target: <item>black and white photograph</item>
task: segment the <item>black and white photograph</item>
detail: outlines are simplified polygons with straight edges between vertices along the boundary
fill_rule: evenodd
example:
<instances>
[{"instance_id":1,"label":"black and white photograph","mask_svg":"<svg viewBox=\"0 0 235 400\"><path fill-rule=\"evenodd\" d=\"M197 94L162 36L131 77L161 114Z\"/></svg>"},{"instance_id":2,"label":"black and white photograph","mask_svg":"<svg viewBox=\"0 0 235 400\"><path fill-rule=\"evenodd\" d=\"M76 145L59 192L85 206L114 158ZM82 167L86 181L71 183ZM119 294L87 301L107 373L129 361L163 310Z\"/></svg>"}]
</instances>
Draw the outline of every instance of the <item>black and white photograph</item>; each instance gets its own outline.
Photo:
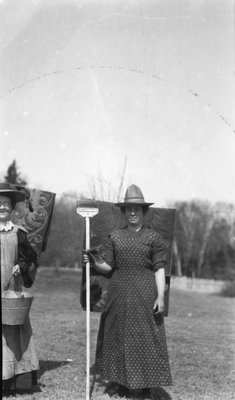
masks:
<instances>
[{"instance_id":1,"label":"black and white photograph","mask_svg":"<svg viewBox=\"0 0 235 400\"><path fill-rule=\"evenodd\" d=\"M148 400L235 400L235 113L234 0L0 0L0 253L1 275L1 391L3 400L108 400L117 399Z\"/></svg>"}]
</instances>

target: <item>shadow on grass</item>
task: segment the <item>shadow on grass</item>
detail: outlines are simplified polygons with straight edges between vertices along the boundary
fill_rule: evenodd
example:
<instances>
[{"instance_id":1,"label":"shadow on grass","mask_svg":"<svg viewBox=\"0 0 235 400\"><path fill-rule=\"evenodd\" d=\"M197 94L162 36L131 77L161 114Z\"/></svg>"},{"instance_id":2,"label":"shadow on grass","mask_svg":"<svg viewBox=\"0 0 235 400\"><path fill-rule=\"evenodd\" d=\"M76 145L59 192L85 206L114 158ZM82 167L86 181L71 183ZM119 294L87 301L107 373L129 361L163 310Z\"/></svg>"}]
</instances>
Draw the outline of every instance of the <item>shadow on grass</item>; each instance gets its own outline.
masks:
<instances>
[{"instance_id":1,"label":"shadow on grass","mask_svg":"<svg viewBox=\"0 0 235 400\"><path fill-rule=\"evenodd\" d=\"M10 379L3 381L2 388L2 393L3 399L10 397L18 397L18 395L31 395L35 393L40 393L41 391L40 384L37 383L30 372L26 373L17 375Z\"/></svg>"},{"instance_id":2,"label":"shadow on grass","mask_svg":"<svg viewBox=\"0 0 235 400\"><path fill-rule=\"evenodd\" d=\"M18 396L31 395L35 395L33 394L39 393L41 392L41 388L37 385L37 386L29 390L30 389L19 389L8 391L2 391L2 400L10 398L10 399L15 398L17 399Z\"/></svg>"},{"instance_id":3,"label":"shadow on grass","mask_svg":"<svg viewBox=\"0 0 235 400\"><path fill-rule=\"evenodd\" d=\"M164 388L160 387L158 387L154 392L154 396L153 398L157 400L172 400L172 398L169 394Z\"/></svg>"},{"instance_id":4,"label":"shadow on grass","mask_svg":"<svg viewBox=\"0 0 235 400\"><path fill-rule=\"evenodd\" d=\"M45 360L41 360L39 361L39 365L40 367L38 372L37 370L37 378L39 379L45 372L49 371L54 370L69 363L69 361L59 361Z\"/></svg>"},{"instance_id":5,"label":"shadow on grass","mask_svg":"<svg viewBox=\"0 0 235 400\"><path fill-rule=\"evenodd\" d=\"M44 360L40 360L39 363L39 369L36 374L36 380L33 385L29 384L29 380L33 379L32 378L30 373L20 375L17 379L18 383L20 379L20 386L19 388L17 383L17 388L13 388L13 385L11 388L10 381L8 385L10 387L2 392L3 396L3 398L13 397L17 397L17 395L23 395L40 393L45 385L38 382L40 378L45 372L57 369L69 363L68 361L60 361Z\"/></svg>"}]
</instances>

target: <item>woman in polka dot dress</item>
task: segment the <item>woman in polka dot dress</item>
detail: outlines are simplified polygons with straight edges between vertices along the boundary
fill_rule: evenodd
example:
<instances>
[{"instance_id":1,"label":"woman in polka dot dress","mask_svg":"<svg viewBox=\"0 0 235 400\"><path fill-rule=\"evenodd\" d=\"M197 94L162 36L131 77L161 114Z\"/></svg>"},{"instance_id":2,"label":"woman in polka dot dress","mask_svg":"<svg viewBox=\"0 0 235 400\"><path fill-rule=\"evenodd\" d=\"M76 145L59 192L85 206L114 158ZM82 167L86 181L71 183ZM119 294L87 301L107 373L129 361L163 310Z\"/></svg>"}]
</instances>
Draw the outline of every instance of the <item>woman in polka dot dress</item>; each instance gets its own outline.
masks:
<instances>
[{"instance_id":1,"label":"woman in polka dot dress","mask_svg":"<svg viewBox=\"0 0 235 400\"><path fill-rule=\"evenodd\" d=\"M141 191L136 185L132 185L127 188L124 202L117 204L125 214L127 226L111 233L106 246L105 262L94 262L96 270L103 273L112 271L105 308L101 316L101 320L99 329L96 354L96 371L113 384L108 385L110 395L117 393L127 396L129 391L142 391L143 398L149 395L155 399L153 390L160 386L172 385L172 381L169 363L163 318L164 306L165 271L166 257L165 244L161 235L147 227L143 227L143 216L150 204L145 202ZM87 261L86 255L83 261Z\"/></svg>"}]
</instances>

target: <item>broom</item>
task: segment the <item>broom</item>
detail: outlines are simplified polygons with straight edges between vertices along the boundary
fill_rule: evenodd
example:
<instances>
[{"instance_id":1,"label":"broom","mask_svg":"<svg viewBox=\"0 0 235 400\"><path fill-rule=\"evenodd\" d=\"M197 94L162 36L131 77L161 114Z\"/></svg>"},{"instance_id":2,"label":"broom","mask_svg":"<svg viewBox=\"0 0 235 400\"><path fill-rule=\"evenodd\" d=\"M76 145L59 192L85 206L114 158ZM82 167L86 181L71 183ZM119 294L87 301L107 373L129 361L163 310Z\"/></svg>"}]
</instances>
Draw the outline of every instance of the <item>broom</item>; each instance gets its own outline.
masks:
<instances>
[{"instance_id":1,"label":"broom","mask_svg":"<svg viewBox=\"0 0 235 400\"><path fill-rule=\"evenodd\" d=\"M86 265L86 400L90 400L90 262L87 262ZM99 212L97 205L94 201L90 200L79 201L77 208L77 213L85 219L86 224L85 228L86 236L86 250L90 249L90 218L94 217Z\"/></svg>"}]
</instances>

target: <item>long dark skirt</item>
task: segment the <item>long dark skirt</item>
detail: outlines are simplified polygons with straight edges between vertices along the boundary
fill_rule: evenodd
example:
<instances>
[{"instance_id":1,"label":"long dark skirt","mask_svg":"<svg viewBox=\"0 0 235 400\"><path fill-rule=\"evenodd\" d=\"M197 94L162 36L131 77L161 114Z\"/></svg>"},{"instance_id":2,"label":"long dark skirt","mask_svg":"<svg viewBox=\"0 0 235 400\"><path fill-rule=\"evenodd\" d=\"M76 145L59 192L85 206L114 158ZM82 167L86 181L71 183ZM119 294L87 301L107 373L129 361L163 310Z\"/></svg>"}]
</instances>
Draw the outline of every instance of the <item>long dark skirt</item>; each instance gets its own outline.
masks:
<instances>
[{"instance_id":1,"label":"long dark skirt","mask_svg":"<svg viewBox=\"0 0 235 400\"><path fill-rule=\"evenodd\" d=\"M96 356L96 371L109 381L116 382L130 389L151 388L162 386L172 385L172 381L168 356L164 323L164 317L160 314L157 318L153 314L153 304L157 297L156 285L154 276L152 272L145 267L134 275L125 273L117 269L111 278L105 310L102 314L100 324L97 343Z\"/></svg>"}]
</instances>

